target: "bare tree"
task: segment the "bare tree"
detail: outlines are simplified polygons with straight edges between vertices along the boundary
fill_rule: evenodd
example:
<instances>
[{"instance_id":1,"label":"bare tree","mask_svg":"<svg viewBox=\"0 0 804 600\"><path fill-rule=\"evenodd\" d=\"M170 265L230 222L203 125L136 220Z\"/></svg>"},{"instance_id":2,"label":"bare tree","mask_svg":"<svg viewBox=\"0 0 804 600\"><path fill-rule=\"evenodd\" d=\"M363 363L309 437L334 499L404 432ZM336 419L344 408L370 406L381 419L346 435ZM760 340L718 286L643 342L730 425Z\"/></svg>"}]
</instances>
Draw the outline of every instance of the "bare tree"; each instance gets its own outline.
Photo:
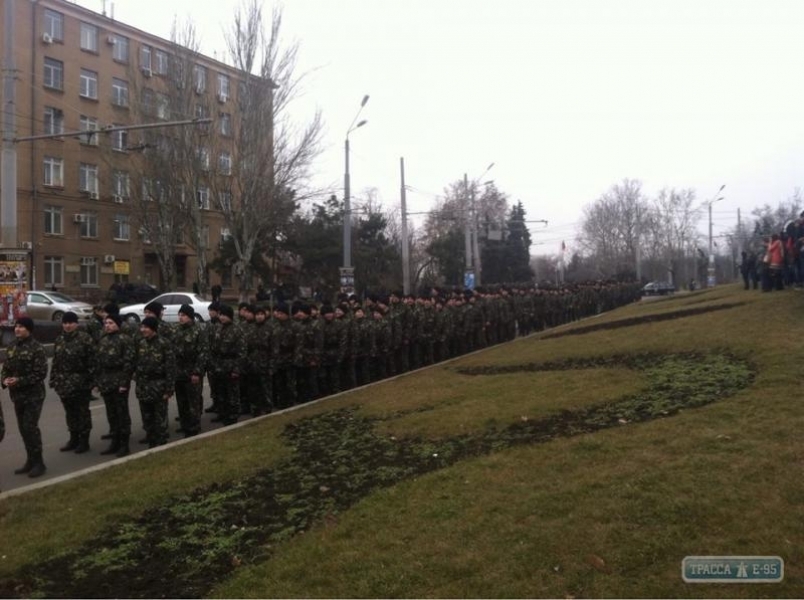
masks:
<instances>
[{"instance_id":1,"label":"bare tree","mask_svg":"<svg viewBox=\"0 0 804 600\"><path fill-rule=\"evenodd\" d=\"M277 238L277 220L292 211L291 207L316 194L306 188L312 163L320 151L322 124L320 113L316 113L310 122L300 129L291 122L286 110L299 92L304 75L297 74L298 43L283 44L281 38L282 12L274 8L270 31L266 34L263 24L262 4L257 0L247 0L235 14L233 26L227 37L228 50L235 67L244 73L238 96L238 122L235 133L237 151L233 159L231 177L216 180L216 197L233 240L238 259L236 268L241 298L246 298L252 288L252 259L265 245L265 237ZM220 202L220 198L237 199L227 203Z\"/></svg>"}]
</instances>

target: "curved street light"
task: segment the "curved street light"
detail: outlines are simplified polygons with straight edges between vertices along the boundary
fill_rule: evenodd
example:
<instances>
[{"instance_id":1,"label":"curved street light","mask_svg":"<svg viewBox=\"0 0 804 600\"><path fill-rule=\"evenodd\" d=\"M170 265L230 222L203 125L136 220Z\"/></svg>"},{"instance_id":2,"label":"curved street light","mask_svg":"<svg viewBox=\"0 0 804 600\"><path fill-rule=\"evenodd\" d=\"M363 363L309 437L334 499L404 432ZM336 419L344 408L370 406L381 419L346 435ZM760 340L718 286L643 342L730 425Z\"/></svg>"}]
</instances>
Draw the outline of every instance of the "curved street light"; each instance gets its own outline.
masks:
<instances>
[{"instance_id":1,"label":"curved street light","mask_svg":"<svg viewBox=\"0 0 804 600\"><path fill-rule=\"evenodd\" d=\"M353 131L365 125L368 121L365 119L358 121L359 116L369 99L369 95L365 94L359 108L351 124L346 132L344 147L345 157L344 190L343 243L343 268L341 275L342 291L347 292L349 291L343 288L354 288L354 281L351 262L351 216L350 193L350 170L349 155L350 151L349 138L349 134ZM351 285L345 285L343 284L351 278Z\"/></svg>"},{"instance_id":2,"label":"curved street light","mask_svg":"<svg viewBox=\"0 0 804 600\"><path fill-rule=\"evenodd\" d=\"M713 251L713 235L712 212L712 206L714 203L724 199L724 197L719 195L725 187L723 183L713 198L706 202L708 209L708 249L709 253L707 275L707 287L713 287L716 285L715 270L715 261Z\"/></svg>"}]
</instances>

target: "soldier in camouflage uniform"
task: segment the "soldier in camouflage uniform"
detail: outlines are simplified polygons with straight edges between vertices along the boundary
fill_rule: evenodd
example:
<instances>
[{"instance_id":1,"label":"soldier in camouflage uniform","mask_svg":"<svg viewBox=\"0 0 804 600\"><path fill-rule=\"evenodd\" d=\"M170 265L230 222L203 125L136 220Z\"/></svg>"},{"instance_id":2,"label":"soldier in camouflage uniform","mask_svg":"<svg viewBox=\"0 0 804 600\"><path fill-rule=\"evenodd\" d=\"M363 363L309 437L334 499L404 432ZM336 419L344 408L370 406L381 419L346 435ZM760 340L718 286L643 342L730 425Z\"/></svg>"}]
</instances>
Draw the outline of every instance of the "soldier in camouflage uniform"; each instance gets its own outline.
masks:
<instances>
[{"instance_id":1,"label":"soldier in camouflage uniform","mask_svg":"<svg viewBox=\"0 0 804 600\"><path fill-rule=\"evenodd\" d=\"M274 400L278 408L282 409L291 407L297 403L296 364L300 361L297 328L297 324L290 317L289 308L283 301L274 306L274 321L272 347Z\"/></svg>"},{"instance_id":2,"label":"soldier in camouflage uniform","mask_svg":"<svg viewBox=\"0 0 804 600\"><path fill-rule=\"evenodd\" d=\"M272 357L272 343L273 325L267 318L267 311L265 307L255 307L255 321L250 331L250 335L247 341L247 358L250 384L247 388L251 398L252 415L256 417L269 413L273 410L272 375L273 362Z\"/></svg>"},{"instance_id":3,"label":"soldier in camouflage uniform","mask_svg":"<svg viewBox=\"0 0 804 600\"><path fill-rule=\"evenodd\" d=\"M200 326L195 322L195 312L193 307L185 304L181 306L178 313L179 317L179 324L174 333L173 346L176 359L176 369L175 392L181 426L180 431L184 434L185 438L197 435L200 430L200 419L203 403L201 387L206 368L208 358L207 353L206 337Z\"/></svg>"},{"instance_id":4,"label":"soldier in camouflage uniform","mask_svg":"<svg viewBox=\"0 0 804 600\"><path fill-rule=\"evenodd\" d=\"M379 306L375 305L372 315L374 320L372 321L374 338L373 353L371 362L372 366L371 371L371 381L378 381L384 379L388 376L387 369L387 356L390 351L391 345L391 332L389 324Z\"/></svg>"},{"instance_id":5,"label":"soldier in camouflage uniform","mask_svg":"<svg viewBox=\"0 0 804 600\"><path fill-rule=\"evenodd\" d=\"M203 333L207 350L211 347L215 332L220 323L219 314L220 304L214 301L208 305L209 319L203 326ZM218 413L216 390L212 390L212 377L209 368L207 368L207 378L209 382L211 401L211 405L203 411L207 413Z\"/></svg>"},{"instance_id":6,"label":"soldier in camouflage uniform","mask_svg":"<svg viewBox=\"0 0 804 600\"><path fill-rule=\"evenodd\" d=\"M320 326L322 334L322 343L321 364L319 368L319 391L322 396L334 394L341 391L341 381L340 372L347 353L348 338L344 321L336 319L333 307L326 303L321 309L321 315Z\"/></svg>"},{"instance_id":7,"label":"soldier in camouflage uniform","mask_svg":"<svg viewBox=\"0 0 804 600\"><path fill-rule=\"evenodd\" d=\"M169 436L167 419L168 409L168 401L174 392L176 377L176 363L172 343L159 334L159 322L154 316L144 318L140 326L141 336L137 343L137 351L135 377L137 383L136 393L142 415L149 448L153 448L167 443Z\"/></svg>"},{"instance_id":8,"label":"soldier in camouflage uniform","mask_svg":"<svg viewBox=\"0 0 804 600\"><path fill-rule=\"evenodd\" d=\"M32 337L33 327L33 320L27 317L18 318L14 328L16 340L8 349L0 374L0 382L3 388L9 388L11 399L13 403L20 433L26 449L27 457L25 464L14 472L18 474L28 473L29 477L40 477L46 470L42 456L42 447L41 432L38 425L45 396L45 382L48 368L46 354L41 344Z\"/></svg>"},{"instance_id":9,"label":"soldier in camouflage uniform","mask_svg":"<svg viewBox=\"0 0 804 600\"><path fill-rule=\"evenodd\" d=\"M446 360L449 356L449 346L448 342L450 323L450 314L445 310L444 303L442 298L436 298L434 305L433 333L434 347L434 362L440 362Z\"/></svg>"},{"instance_id":10,"label":"soldier in camouflage uniform","mask_svg":"<svg viewBox=\"0 0 804 600\"><path fill-rule=\"evenodd\" d=\"M215 330L209 354L210 358L209 367L211 374L211 385L218 399L218 415L212 422L221 422L225 425L231 425L238 421L240 414L239 382L242 375L246 358L246 346L242 331L234 322L234 311L229 305L221 305L220 310L220 324Z\"/></svg>"},{"instance_id":11,"label":"soldier in camouflage uniform","mask_svg":"<svg viewBox=\"0 0 804 600\"><path fill-rule=\"evenodd\" d=\"M129 440L131 432L131 421L128 401L130 386L136 362L136 353L135 340L132 336L121 333L122 319L119 314L108 314L104 325L105 331L99 342L97 350L96 367L94 371L95 383L104 400L111 433L111 445L100 453L105 455L114 454L120 457L128 455L130 451Z\"/></svg>"},{"instance_id":12,"label":"soldier in camouflage uniform","mask_svg":"<svg viewBox=\"0 0 804 600\"><path fill-rule=\"evenodd\" d=\"M366 317L363 308L358 306L354 313L353 329L354 339L353 347L354 351L355 373L357 386L362 386L371 382L371 365L372 357L375 353L375 342L373 321Z\"/></svg>"},{"instance_id":13,"label":"soldier in camouflage uniform","mask_svg":"<svg viewBox=\"0 0 804 600\"><path fill-rule=\"evenodd\" d=\"M319 397L318 382L318 373L323 347L323 338L320 324L317 320L313 320L310 315L310 306L300 303L294 313L294 318L298 326L297 332L299 348L296 367L297 398L300 403L308 402Z\"/></svg>"},{"instance_id":14,"label":"soldier in camouflage uniform","mask_svg":"<svg viewBox=\"0 0 804 600\"><path fill-rule=\"evenodd\" d=\"M343 390L349 390L356 386L355 359L355 343L354 320L350 315L350 310L348 304L344 302L334 308L335 319L342 324L344 332L346 349L344 354L344 358L340 365L340 382Z\"/></svg>"},{"instance_id":15,"label":"soldier in camouflage uniform","mask_svg":"<svg viewBox=\"0 0 804 600\"><path fill-rule=\"evenodd\" d=\"M169 324L162 321L162 315L164 311L164 307L159 301L151 301L142 309L147 319L149 317L156 319L158 326L158 333L161 338L168 341L172 341L173 335L173 329ZM150 444L146 429L146 436L138 441L141 444ZM141 418L143 425L144 430L145 428L146 416L141 413ZM141 336L142 332L141 326L138 333L134 334L138 341ZM142 402L139 407L142 408Z\"/></svg>"},{"instance_id":16,"label":"soldier in camouflage uniform","mask_svg":"<svg viewBox=\"0 0 804 600\"><path fill-rule=\"evenodd\" d=\"M240 415L250 415L252 412L252 401L251 397L255 390L258 377L256 370L253 370L250 361L246 360L243 365L243 371L240 378ZM246 302L241 302L239 306L239 318L236 324L241 330L244 341L246 345L246 353L248 356L249 350L248 346L251 339L255 323L255 315L256 307Z\"/></svg>"},{"instance_id":17,"label":"soldier in camouflage uniform","mask_svg":"<svg viewBox=\"0 0 804 600\"><path fill-rule=\"evenodd\" d=\"M78 330L78 317L73 311L65 312L62 318L62 333L55 339L53 360L50 376L50 387L56 391L60 398L64 408L70 437L66 445L60 448L61 452L74 451L79 454L89 451L89 439L92 423L89 405L92 398L92 372L95 365L95 345L89 334Z\"/></svg>"}]
</instances>

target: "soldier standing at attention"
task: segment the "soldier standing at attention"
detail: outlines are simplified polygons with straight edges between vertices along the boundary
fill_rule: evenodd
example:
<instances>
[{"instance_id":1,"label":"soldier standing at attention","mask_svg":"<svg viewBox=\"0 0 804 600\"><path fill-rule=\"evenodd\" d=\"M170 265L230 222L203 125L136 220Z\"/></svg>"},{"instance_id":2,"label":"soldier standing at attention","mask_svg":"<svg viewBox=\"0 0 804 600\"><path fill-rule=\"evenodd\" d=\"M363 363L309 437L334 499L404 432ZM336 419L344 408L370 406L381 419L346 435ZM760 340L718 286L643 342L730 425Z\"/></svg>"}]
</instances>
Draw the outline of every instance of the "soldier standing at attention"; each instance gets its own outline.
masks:
<instances>
[{"instance_id":1,"label":"soldier standing at attention","mask_svg":"<svg viewBox=\"0 0 804 600\"><path fill-rule=\"evenodd\" d=\"M29 477L35 478L44 474L46 468L43 462L41 432L38 425L45 396L45 382L48 368L46 354L41 344L32 337L34 325L33 320L28 317L18 318L14 327L15 343L7 349L7 354L0 373L0 382L3 388L9 388L11 399L13 403L20 433L26 449L27 457L25 464L20 468L15 470L15 474L27 473Z\"/></svg>"},{"instance_id":2,"label":"soldier standing at attention","mask_svg":"<svg viewBox=\"0 0 804 600\"><path fill-rule=\"evenodd\" d=\"M250 373L252 374L251 387L249 392L251 396L252 414L255 417L270 413L273 409L272 400L273 396L272 383L273 361L272 356L272 340L273 324L268 319L268 313L265 307L259 305L255 310L255 322L252 328L251 335L247 341L247 353Z\"/></svg>"},{"instance_id":3,"label":"soldier standing at attention","mask_svg":"<svg viewBox=\"0 0 804 600\"><path fill-rule=\"evenodd\" d=\"M294 312L294 318L297 325L297 343L300 349L297 356L296 371L297 399L299 403L311 401L319 397L318 382L318 373L323 346L323 340L322 331L319 323L311 318L311 308L305 304L299 304Z\"/></svg>"},{"instance_id":4,"label":"soldier standing at attention","mask_svg":"<svg viewBox=\"0 0 804 600\"><path fill-rule=\"evenodd\" d=\"M181 426L180 431L184 434L185 438L197 435L200 429L200 417L203 403L201 385L207 360L207 349L202 329L195 323L195 312L192 306L182 304L178 312L179 325L174 334L173 346L175 351L177 368L176 372L175 391L177 404Z\"/></svg>"},{"instance_id":5,"label":"soldier standing at attention","mask_svg":"<svg viewBox=\"0 0 804 600\"><path fill-rule=\"evenodd\" d=\"M334 394L341 391L341 366L346 358L348 339L344 321L335 318L335 312L332 306L328 304L324 304L321 309L322 317L320 321L323 341L323 347L319 372L319 389L322 396Z\"/></svg>"},{"instance_id":6,"label":"soldier standing at attention","mask_svg":"<svg viewBox=\"0 0 804 600\"><path fill-rule=\"evenodd\" d=\"M176 376L176 362L171 342L159 334L160 323L154 316L144 318L140 326L141 336L137 343L135 378L137 382L136 394L140 407L149 448L153 448L167 443L169 436L167 420L168 401L174 392Z\"/></svg>"},{"instance_id":7,"label":"soldier standing at attention","mask_svg":"<svg viewBox=\"0 0 804 600\"><path fill-rule=\"evenodd\" d=\"M274 402L279 409L288 408L296 404L297 398L295 364L301 360L299 354L300 348L297 342L297 324L290 318L289 309L286 303L280 301L274 308L272 346Z\"/></svg>"},{"instance_id":8,"label":"soldier standing at attention","mask_svg":"<svg viewBox=\"0 0 804 600\"><path fill-rule=\"evenodd\" d=\"M211 383L213 391L217 398L218 408L218 416L211 421L216 422L221 422L225 425L231 425L238 421L240 414L240 379L246 358L246 347L241 329L234 323L234 311L230 305L220 305L220 325L215 329L210 350L210 361Z\"/></svg>"},{"instance_id":9,"label":"soldier standing at attention","mask_svg":"<svg viewBox=\"0 0 804 600\"><path fill-rule=\"evenodd\" d=\"M209 353L216 330L220 323L219 314L220 304L217 302L213 302L208 305L209 321L204 324L203 329L203 333L207 350L207 358L209 358ZM211 405L203 411L207 413L218 413L216 392L212 387L212 381L211 370L207 364L207 377L210 387Z\"/></svg>"},{"instance_id":10,"label":"soldier standing at attention","mask_svg":"<svg viewBox=\"0 0 804 600\"><path fill-rule=\"evenodd\" d=\"M95 345L89 334L78 330L78 319L76 313L69 311L62 316L62 333L55 339L53 360L50 376L50 387L57 392L64 407L70 438L66 445L60 448L61 452L74 451L79 454L89 451L89 439L92 423L89 405L92 398L92 374L95 364Z\"/></svg>"},{"instance_id":11,"label":"soldier standing at attention","mask_svg":"<svg viewBox=\"0 0 804 600\"><path fill-rule=\"evenodd\" d=\"M130 385L134 370L136 358L136 351L134 337L121 333L122 319L119 314L109 314L106 318L104 324L105 331L98 344L95 374L96 385L104 400L111 433L111 445L100 454L104 455L115 454L119 457L127 456L130 451L129 440L131 432L131 422L128 401Z\"/></svg>"},{"instance_id":12,"label":"soldier standing at attention","mask_svg":"<svg viewBox=\"0 0 804 600\"><path fill-rule=\"evenodd\" d=\"M246 360L243 365L243 371L240 378L240 414L245 416L252 414L252 393L256 388L258 381L258 374L252 367L250 361ZM255 330L255 315L256 307L248 303L241 303L239 310L239 318L237 325L241 330L246 347L246 351L247 357L249 352L249 344L253 343L251 339Z\"/></svg>"}]
</instances>

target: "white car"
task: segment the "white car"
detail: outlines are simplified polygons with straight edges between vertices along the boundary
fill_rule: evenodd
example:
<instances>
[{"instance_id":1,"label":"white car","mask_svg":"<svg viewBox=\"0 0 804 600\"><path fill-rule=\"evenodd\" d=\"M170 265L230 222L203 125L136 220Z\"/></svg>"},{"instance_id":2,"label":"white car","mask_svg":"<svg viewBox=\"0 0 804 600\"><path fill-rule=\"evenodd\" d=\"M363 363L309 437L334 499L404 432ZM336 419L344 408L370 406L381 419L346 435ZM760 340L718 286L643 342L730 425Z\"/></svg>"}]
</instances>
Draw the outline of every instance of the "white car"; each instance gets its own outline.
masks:
<instances>
[{"instance_id":1,"label":"white car","mask_svg":"<svg viewBox=\"0 0 804 600\"><path fill-rule=\"evenodd\" d=\"M74 312L80 320L89 320L93 314L93 307L88 303L76 300L59 292L34 290L27 293L26 312L29 317L35 320L44 320L60 322L65 312Z\"/></svg>"},{"instance_id":2,"label":"white car","mask_svg":"<svg viewBox=\"0 0 804 600\"><path fill-rule=\"evenodd\" d=\"M210 301L203 298L198 294L183 292L168 292L160 295L145 303L123 306L119 309L121 316L130 322L138 323L146 316L144 312L145 306L151 302L158 302L164 306L164 310L162 314L162 320L169 323L175 323L179 321L178 313L181 306L185 304L192 306L195 312L196 321L202 322L209 320L208 308Z\"/></svg>"}]
</instances>

